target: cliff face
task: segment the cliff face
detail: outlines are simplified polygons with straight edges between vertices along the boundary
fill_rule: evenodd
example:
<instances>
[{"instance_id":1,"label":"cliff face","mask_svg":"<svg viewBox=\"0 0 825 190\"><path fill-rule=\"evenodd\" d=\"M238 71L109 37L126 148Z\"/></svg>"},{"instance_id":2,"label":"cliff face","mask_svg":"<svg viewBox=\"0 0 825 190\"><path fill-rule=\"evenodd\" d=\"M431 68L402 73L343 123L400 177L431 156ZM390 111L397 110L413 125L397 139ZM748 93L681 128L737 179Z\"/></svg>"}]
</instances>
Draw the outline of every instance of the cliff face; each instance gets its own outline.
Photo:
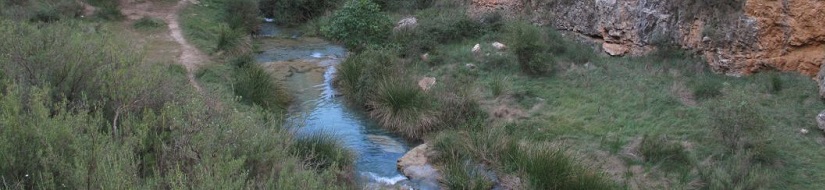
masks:
<instances>
[{"instance_id":1,"label":"cliff face","mask_svg":"<svg viewBox=\"0 0 825 190\"><path fill-rule=\"evenodd\" d=\"M675 43L686 49L701 53L713 68L717 71L733 75L747 74L766 69L775 69L785 71L795 71L812 77L816 75L825 60L825 1L821 0L580 0L472 0L472 13L500 10L510 14L526 15L534 23L554 26L559 29L568 30L590 37L604 44L603 49L612 55L639 55L650 51L655 44L666 43Z\"/></svg>"}]
</instances>

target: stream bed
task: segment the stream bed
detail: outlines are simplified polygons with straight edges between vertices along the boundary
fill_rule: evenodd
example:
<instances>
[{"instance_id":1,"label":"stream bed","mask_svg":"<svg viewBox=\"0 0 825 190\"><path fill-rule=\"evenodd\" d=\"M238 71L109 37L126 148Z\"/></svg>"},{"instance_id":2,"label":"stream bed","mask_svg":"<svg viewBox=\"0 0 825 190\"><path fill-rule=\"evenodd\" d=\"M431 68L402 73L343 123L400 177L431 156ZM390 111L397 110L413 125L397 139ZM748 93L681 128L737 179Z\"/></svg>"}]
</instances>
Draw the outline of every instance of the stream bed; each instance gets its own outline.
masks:
<instances>
[{"instance_id":1,"label":"stream bed","mask_svg":"<svg viewBox=\"0 0 825 190\"><path fill-rule=\"evenodd\" d=\"M269 23L264 23L261 34L265 37L255 39L261 52L257 53L256 60L259 64L287 86L294 98L294 102L290 109L286 125L292 128L297 136L320 133L328 134L338 139L357 156L355 167L357 178L363 189L379 189L403 187L417 189L437 189L437 187L418 182L410 181L398 171L396 164L398 159L404 155L414 144L381 128L364 114L362 110L350 107L332 85L336 70L335 68L347 55L346 49L342 47L317 38L304 38L293 30L283 29Z\"/></svg>"}]
</instances>

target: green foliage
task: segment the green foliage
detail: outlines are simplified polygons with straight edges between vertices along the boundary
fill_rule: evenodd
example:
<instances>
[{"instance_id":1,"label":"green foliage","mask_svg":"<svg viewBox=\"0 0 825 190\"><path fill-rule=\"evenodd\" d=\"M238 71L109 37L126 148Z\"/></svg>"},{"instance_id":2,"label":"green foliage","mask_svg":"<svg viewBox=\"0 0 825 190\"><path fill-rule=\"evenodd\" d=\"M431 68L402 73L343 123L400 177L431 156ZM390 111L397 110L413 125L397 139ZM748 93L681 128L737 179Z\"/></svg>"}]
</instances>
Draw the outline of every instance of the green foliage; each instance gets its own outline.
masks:
<instances>
[{"instance_id":1,"label":"green foliage","mask_svg":"<svg viewBox=\"0 0 825 190\"><path fill-rule=\"evenodd\" d=\"M133 26L134 28L147 30L152 29L156 29L161 28L166 26L166 22L161 19L154 18L150 17L144 17L134 22Z\"/></svg>"},{"instance_id":2,"label":"green foliage","mask_svg":"<svg viewBox=\"0 0 825 190\"><path fill-rule=\"evenodd\" d=\"M687 166L689 165L691 161L683 146L678 142L674 142L664 135L645 135L641 143L639 150L646 161L664 165L673 168Z\"/></svg>"},{"instance_id":3,"label":"green foliage","mask_svg":"<svg viewBox=\"0 0 825 190\"><path fill-rule=\"evenodd\" d=\"M240 31L247 34L252 33L257 31L259 27L260 21L258 18L259 12L258 4L257 0L231 0L226 2L226 13L230 13L225 15L225 21L231 29Z\"/></svg>"},{"instance_id":4,"label":"green foliage","mask_svg":"<svg viewBox=\"0 0 825 190\"><path fill-rule=\"evenodd\" d=\"M234 83L234 91L237 96L241 97L242 101L250 104L254 104L262 107L267 110L277 112L284 111L291 101L291 98L283 87L280 86L271 75L257 65L248 65L250 66L240 68L235 72L236 80Z\"/></svg>"},{"instance_id":5,"label":"green foliage","mask_svg":"<svg viewBox=\"0 0 825 190\"><path fill-rule=\"evenodd\" d=\"M0 2L0 11L1 15L14 20L26 20L34 22L52 22L67 18L72 18L81 15L83 8L80 4L73 0L14 0L12 1L8 1Z\"/></svg>"},{"instance_id":6,"label":"green foliage","mask_svg":"<svg viewBox=\"0 0 825 190\"><path fill-rule=\"evenodd\" d=\"M600 174L589 171L581 166L577 165L575 160L565 155L560 150L547 149L546 146L541 148L513 148L513 151L510 155L512 160L510 162L519 168L527 177L527 181L531 188L540 189L579 189L583 190L592 189L615 189L615 184Z\"/></svg>"},{"instance_id":7,"label":"green foliage","mask_svg":"<svg viewBox=\"0 0 825 190\"><path fill-rule=\"evenodd\" d=\"M447 165L444 171L443 176L445 176L446 187L450 189L480 190L485 190L494 188L495 183L486 177L481 168L468 165L468 163L455 162Z\"/></svg>"},{"instance_id":8,"label":"green foliage","mask_svg":"<svg viewBox=\"0 0 825 190\"><path fill-rule=\"evenodd\" d=\"M307 159L309 166L323 170L324 169L332 167L351 167L354 163L354 155L345 147L343 147L341 142L332 135L320 133L315 133L296 138L291 150L291 151L300 156Z\"/></svg>"},{"instance_id":9,"label":"green foliage","mask_svg":"<svg viewBox=\"0 0 825 190\"><path fill-rule=\"evenodd\" d=\"M423 36L419 37L419 39L431 39L437 42L442 43L458 42L466 39L470 39L478 37L489 31L491 31L489 27L480 21L472 19L464 11L457 11L454 9L439 9L433 8L421 12L417 15L419 19L419 30L423 31Z\"/></svg>"},{"instance_id":10,"label":"green foliage","mask_svg":"<svg viewBox=\"0 0 825 190\"><path fill-rule=\"evenodd\" d=\"M325 15L329 11L334 10L342 0L293 0L289 1L267 0L260 0L259 2L261 11L263 12L265 17L270 18L275 18L276 22L289 25L302 23Z\"/></svg>"},{"instance_id":11,"label":"green foliage","mask_svg":"<svg viewBox=\"0 0 825 190\"><path fill-rule=\"evenodd\" d=\"M365 105L373 93L373 86L383 79L389 77L395 72L393 66L394 60L394 56L391 51L376 48L372 48L351 56L338 66L338 73L336 82L344 93L350 94L349 98L357 105Z\"/></svg>"},{"instance_id":12,"label":"green foliage","mask_svg":"<svg viewBox=\"0 0 825 190\"><path fill-rule=\"evenodd\" d=\"M376 119L381 125L399 132L409 138L421 138L425 134L435 129L439 123L438 114L431 103L431 99L416 85L415 81L402 79L386 78L377 84L374 96L367 104L370 109L369 113L371 117Z\"/></svg>"},{"instance_id":13,"label":"green foliage","mask_svg":"<svg viewBox=\"0 0 825 190\"><path fill-rule=\"evenodd\" d=\"M549 49L544 43L546 40L545 35L540 28L524 22L515 22L510 28L508 39L511 43L511 50L516 56L522 72L532 75L543 75L552 71L552 67L551 60L547 57L545 52Z\"/></svg>"},{"instance_id":14,"label":"green foliage","mask_svg":"<svg viewBox=\"0 0 825 190\"><path fill-rule=\"evenodd\" d=\"M694 96L700 99L708 99L716 97L721 96L722 94L721 90L723 87L722 83L714 80L712 79L707 79L705 80L701 80L697 82L698 84L693 85L693 92Z\"/></svg>"},{"instance_id":15,"label":"green foliage","mask_svg":"<svg viewBox=\"0 0 825 190\"><path fill-rule=\"evenodd\" d=\"M384 11L393 12L407 12L412 11L418 9L422 9L427 8L433 5L436 0L406 0L402 1L396 0L376 0L375 3L379 5Z\"/></svg>"},{"instance_id":16,"label":"green foliage","mask_svg":"<svg viewBox=\"0 0 825 190\"><path fill-rule=\"evenodd\" d=\"M354 0L348 2L339 10L334 13L330 20L329 25L322 27L322 32L325 36L335 40L343 42L348 48L355 49L363 48L370 44L378 44L387 39L391 31L392 23L388 17L380 11L379 6L370 0Z\"/></svg>"}]
</instances>

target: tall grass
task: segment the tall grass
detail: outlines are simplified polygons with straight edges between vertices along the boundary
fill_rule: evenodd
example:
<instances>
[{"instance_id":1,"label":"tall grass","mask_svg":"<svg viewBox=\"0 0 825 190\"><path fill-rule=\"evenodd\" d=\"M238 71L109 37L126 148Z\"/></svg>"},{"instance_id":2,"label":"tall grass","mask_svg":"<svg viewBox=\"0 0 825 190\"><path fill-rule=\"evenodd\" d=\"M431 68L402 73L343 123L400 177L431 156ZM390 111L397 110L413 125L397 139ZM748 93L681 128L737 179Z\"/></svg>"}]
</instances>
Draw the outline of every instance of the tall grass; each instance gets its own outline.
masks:
<instances>
[{"instance_id":1,"label":"tall grass","mask_svg":"<svg viewBox=\"0 0 825 190\"><path fill-rule=\"evenodd\" d=\"M368 103L370 108L369 115L378 120L378 123L399 132L409 138L420 138L425 134L435 129L439 123L439 118L436 111L433 107L431 99L411 80L387 78L378 83L374 96Z\"/></svg>"},{"instance_id":2,"label":"tall grass","mask_svg":"<svg viewBox=\"0 0 825 190\"><path fill-rule=\"evenodd\" d=\"M340 141L333 136L328 134L316 133L296 138L291 150L296 154L307 159L310 166L321 170L332 167L351 167L354 163L354 155L347 148L342 146Z\"/></svg>"},{"instance_id":3,"label":"tall grass","mask_svg":"<svg viewBox=\"0 0 825 190\"><path fill-rule=\"evenodd\" d=\"M238 69L235 74L236 80L233 85L235 94L241 97L242 101L248 103L260 106L268 110L277 112L286 110L287 107L291 101L291 97L284 88L279 85L271 75L257 65L250 65Z\"/></svg>"}]
</instances>

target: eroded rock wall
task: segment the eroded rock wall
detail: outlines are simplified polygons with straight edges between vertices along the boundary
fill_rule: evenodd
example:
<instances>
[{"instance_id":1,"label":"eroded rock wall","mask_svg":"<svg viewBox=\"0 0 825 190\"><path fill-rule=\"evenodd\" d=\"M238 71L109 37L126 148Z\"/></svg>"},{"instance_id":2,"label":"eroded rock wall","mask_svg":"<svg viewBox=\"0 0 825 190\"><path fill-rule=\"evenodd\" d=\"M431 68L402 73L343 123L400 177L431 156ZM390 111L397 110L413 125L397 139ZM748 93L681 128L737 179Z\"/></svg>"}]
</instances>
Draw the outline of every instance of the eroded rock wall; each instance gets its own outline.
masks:
<instances>
[{"instance_id":1,"label":"eroded rock wall","mask_svg":"<svg viewBox=\"0 0 825 190\"><path fill-rule=\"evenodd\" d=\"M701 53L713 68L717 71L733 75L747 74L767 69L776 69L784 71L795 71L813 77L818 73L820 66L825 60L825 0L472 0L472 13L495 11L502 11L508 14L525 16L535 23L554 26L560 29L572 31L598 41L613 54L620 52L632 55L639 55L649 52L655 44L674 43L686 49Z\"/></svg>"}]
</instances>

